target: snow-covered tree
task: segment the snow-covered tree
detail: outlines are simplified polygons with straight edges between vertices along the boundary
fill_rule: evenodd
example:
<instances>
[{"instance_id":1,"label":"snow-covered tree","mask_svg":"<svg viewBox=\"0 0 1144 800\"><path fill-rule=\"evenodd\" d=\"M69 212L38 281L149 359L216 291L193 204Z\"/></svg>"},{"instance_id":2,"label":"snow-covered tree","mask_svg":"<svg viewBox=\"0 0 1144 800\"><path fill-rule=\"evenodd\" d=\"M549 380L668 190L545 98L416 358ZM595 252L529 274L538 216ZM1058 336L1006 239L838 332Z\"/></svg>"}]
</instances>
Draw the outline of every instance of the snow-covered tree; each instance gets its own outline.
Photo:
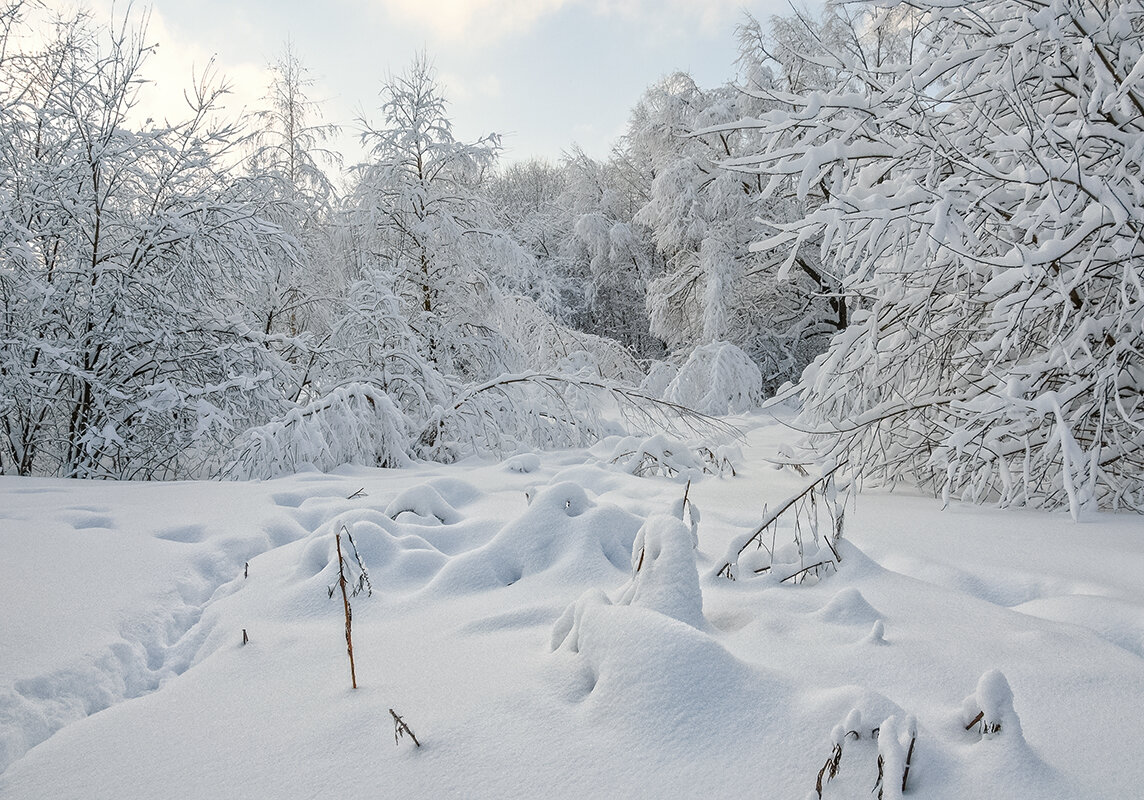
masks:
<instances>
[{"instance_id":1,"label":"snow-covered tree","mask_svg":"<svg viewBox=\"0 0 1144 800\"><path fill-rule=\"evenodd\" d=\"M338 126L322 122L321 104L309 96L316 82L289 41L269 66L271 78L261 110L255 113L248 169L261 179L275 200L273 220L298 241L305 258L301 264L281 263L272 281L264 287L264 297L255 301L266 333L311 331L320 335L329 326L329 304L323 301L340 291L340 276L333 270L330 216L336 197L336 188L326 169L340 167L341 157L328 146L339 130Z\"/></svg>"},{"instance_id":2,"label":"snow-covered tree","mask_svg":"<svg viewBox=\"0 0 1144 800\"><path fill-rule=\"evenodd\" d=\"M283 358L298 342L264 334L245 303L280 265L299 258L292 240L268 220L265 187L236 173L238 130L215 120L214 106L223 89L203 75L188 93L190 118L182 122L130 126L131 113L148 51L143 32L125 21L116 28L98 28L82 14L56 23L41 34L19 26L23 41L7 35L0 51L0 352L0 472L43 473L75 477L163 477L202 473L234 431L265 418L294 387L296 376Z\"/></svg>"},{"instance_id":3,"label":"snow-covered tree","mask_svg":"<svg viewBox=\"0 0 1144 800\"><path fill-rule=\"evenodd\" d=\"M765 231L759 217L791 219L791 203L784 198L763 195L761 178L723 167L724 163L752 150L755 138L750 129L735 128L736 121L760 108L759 100L730 84L705 92L685 73L670 76L648 90L634 112L626 140L630 158L644 162L651 177L646 198L634 218L651 231L663 265L648 287L647 306L652 331L683 357L695 347L726 340L742 348L761 366L769 389L797 375L809 360L824 348L827 337L839 327L839 315L829 305L836 301L809 251L800 255L805 269L779 276L779 262L771 252L755 252L751 246Z\"/></svg>"},{"instance_id":4,"label":"snow-covered tree","mask_svg":"<svg viewBox=\"0 0 1144 800\"><path fill-rule=\"evenodd\" d=\"M421 354L441 371L467 378L485 377L511 365L511 355L489 320L502 285L514 282L513 272L525 265L526 255L496 227L488 207L478 190L493 168L501 146L495 133L470 143L455 140L446 105L428 57L420 54L405 73L391 76L382 89L382 127L366 126L363 140L369 149L369 161L357 169L357 185L349 200L349 212L366 271L380 271L393 277L396 294L403 299L408 321L417 337Z\"/></svg>"},{"instance_id":5,"label":"snow-covered tree","mask_svg":"<svg viewBox=\"0 0 1144 800\"><path fill-rule=\"evenodd\" d=\"M772 192L792 180L801 197L820 189L824 200L801 221L786 226L762 246L790 248L818 237L827 266L845 278L845 292L860 309L822 357L802 376L803 424L819 432L817 446L842 458L869 480L915 480L949 496L1079 510L1096 506L1144 509L1144 142L1144 7L1138 3L1071 0L971 0L961 3L915 0L908 4L913 59L875 64L840 50L831 64L842 77L839 90L800 94L771 92L784 108L748 123L765 138L757 155L736 162L767 177ZM876 19L882 6L869 2L867 12Z\"/></svg>"},{"instance_id":6,"label":"snow-covered tree","mask_svg":"<svg viewBox=\"0 0 1144 800\"><path fill-rule=\"evenodd\" d=\"M523 271L509 288L516 294L529 297L563 323L574 323L583 319L585 305L585 277L575 259L571 257L568 243L573 235L574 219L568 203L568 180L563 167L536 159L512 164L500 170L485 187L485 192L499 228L517 241L530 258L531 268Z\"/></svg>"},{"instance_id":7,"label":"snow-covered tree","mask_svg":"<svg viewBox=\"0 0 1144 800\"><path fill-rule=\"evenodd\" d=\"M650 177L642 171L643 166L630 160L622 147L618 147L608 161L596 161L575 146L566 154L563 165L568 187L562 201L572 220L571 237L565 241L565 249L577 272L583 275L586 286L586 317L580 328L590 333L615 339L642 357L657 357L662 354L662 343L650 332L644 303L648 284L659 260L648 230L632 219L645 198Z\"/></svg>"}]
</instances>

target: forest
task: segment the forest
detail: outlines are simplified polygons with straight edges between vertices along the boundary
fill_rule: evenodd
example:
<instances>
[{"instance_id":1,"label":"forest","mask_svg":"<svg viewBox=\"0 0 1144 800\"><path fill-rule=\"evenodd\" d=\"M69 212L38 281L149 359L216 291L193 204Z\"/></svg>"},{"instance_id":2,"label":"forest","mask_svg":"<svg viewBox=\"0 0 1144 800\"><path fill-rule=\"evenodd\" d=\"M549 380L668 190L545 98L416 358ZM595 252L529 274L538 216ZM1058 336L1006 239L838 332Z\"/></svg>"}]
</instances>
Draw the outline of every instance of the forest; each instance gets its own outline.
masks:
<instances>
[{"instance_id":1,"label":"forest","mask_svg":"<svg viewBox=\"0 0 1144 800\"><path fill-rule=\"evenodd\" d=\"M776 403L796 403L804 442L785 456L791 465L842 464L858 484L912 484L943 498L1047 509L1144 509L1144 7L1116 0L997 0L828 3L822 13L741 20L737 73L721 86L701 87L686 73L670 74L635 98L626 132L607 159L591 159L571 143L560 161L501 162L498 136L459 142L429 53L381 81L370 118L357 121L365 160L343 164L302 55L287 46L273 63L262 109L232 119L219 109L227 82L209 68L189 78L183 119L137 119L136 106L151 47L141 15L99 26L85 12L50 18L34 3L6 0L0 8L0 474L116 479L263 478L344 464L384 466L591 444L618 428L723 437L717 418Z\"/></svg>"}]
</instances>

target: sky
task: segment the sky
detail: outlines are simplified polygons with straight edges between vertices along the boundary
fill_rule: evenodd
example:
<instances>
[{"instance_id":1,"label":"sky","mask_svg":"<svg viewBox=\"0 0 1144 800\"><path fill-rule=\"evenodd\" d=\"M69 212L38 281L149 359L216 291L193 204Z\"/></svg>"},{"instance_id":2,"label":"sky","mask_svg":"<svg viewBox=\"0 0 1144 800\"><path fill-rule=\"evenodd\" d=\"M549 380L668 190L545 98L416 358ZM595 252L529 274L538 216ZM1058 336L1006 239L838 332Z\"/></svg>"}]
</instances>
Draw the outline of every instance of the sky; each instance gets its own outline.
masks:
<instances>
[{"instance_id":1,"label":"sky","mask_svg":"<svg viewBox=\"0 0 1144 800\"><path fill-rule=\"evenodd\" d=\"M645 88L676 70L689 71L702 86L715 86L735 77L735 27L746 11L761 19L791 11L786 0L498 0L206 0L156 0L149 6L136 2L132 14L149 8L148 40L159 44L145 72L153 82L144 96L148 114L176 119L192 72L212 60L233 87L227 108L256 108L269 79L266 67L290 42L315 81L311 98L321 101L327 121L344 125L343 147L353 148L360 117L378 123L378 92L387 75L404 71L418 51L425 50L435 64L458 139L473 140L492 132L501 133L505 162L537 157L555 160L575 142L593 157L605 157ZM128 6L122 0L91 0L99 18L122 17Z\"/></svg>"}]
</instances>

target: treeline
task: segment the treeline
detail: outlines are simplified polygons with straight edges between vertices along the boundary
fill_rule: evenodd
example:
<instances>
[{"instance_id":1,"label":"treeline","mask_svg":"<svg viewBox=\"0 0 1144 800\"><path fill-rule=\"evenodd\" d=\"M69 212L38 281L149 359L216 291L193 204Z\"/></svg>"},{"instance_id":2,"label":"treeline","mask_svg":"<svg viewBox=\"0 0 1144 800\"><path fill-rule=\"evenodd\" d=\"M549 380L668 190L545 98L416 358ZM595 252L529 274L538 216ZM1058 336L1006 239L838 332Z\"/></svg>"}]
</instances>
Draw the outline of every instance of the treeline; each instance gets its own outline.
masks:
<instances>
[{"instance_id":1,"label":"treeline","mask_svg":"<svg viewBox=\"0 0 1144 800\"><path fill-rule=\"evenodd\" d=\"M326 469L347 462L388 465L490 449L583 444L608 431L613 404L645 416L741 412L775 391L800 397L810 448L792 461L829 457L863 480L913 482L947 495L1012 504L1144 507L1144 353L1143 11L1138 3L1097 0L828 3L821 16L793 15L739 25L739 74L723 87L701 88L685 73L668 76L644 92L610 158L596 161L572 146L560 161L499 164L499 138L459 142L427 56L382 83L374 119L358 123L367 154L361 164L340 164L301 58L288 50L275 62L263 110L234 121L219 115L220 84L208 73L192 82L185 121L139 121L134 110L148 52L144 30L95 26L81 14L30 35L32 8L9 0L0 12L0 473L129 478L273 475L309 462Z\"/></svg>"},{"instance_id":2,"label":"treeline","mask_svg":"<svg viewBox=\"0 0 1144 800\"><path fill-rule=\"evenodd\" d=\"M185 121L140 120L136 108L150 47L143 27L97 25L84 13L44 23L29 4L5 5L0 60L0 304L0 472L85 477L147 478L272 473L308 461L394 464L409 456L446 458L482 443L502 447L588 442L598 433L598 399L585 396L584 376L631 401L654 361L658 384L643 393L655 404L671 382L669 375L697 345L730 340L747 350L772 388L796 373L824 343L820 300L806 281L776 281L767 259L750 254L758 184L724 176L717 164L736 135L684 138L686 129L730 119L747 97L728 86L708 95L681 74L648 91L614 157L599 163L573 148L559 165L536 161L499 168L500 139L458 142L430 60L423 56L381 85L375 122L360 121L365 162L345 166L328 145L337 132L308 93L313 84L299 56L288 48L273 65L262 110L231 120L218 110L225 84L211 71L194 78ZM523 373L545 373L549 382L518 381L474 395L472 387ZM763 380L745 357L733 362L760 395Z\"/></svg>"}]
</instances>

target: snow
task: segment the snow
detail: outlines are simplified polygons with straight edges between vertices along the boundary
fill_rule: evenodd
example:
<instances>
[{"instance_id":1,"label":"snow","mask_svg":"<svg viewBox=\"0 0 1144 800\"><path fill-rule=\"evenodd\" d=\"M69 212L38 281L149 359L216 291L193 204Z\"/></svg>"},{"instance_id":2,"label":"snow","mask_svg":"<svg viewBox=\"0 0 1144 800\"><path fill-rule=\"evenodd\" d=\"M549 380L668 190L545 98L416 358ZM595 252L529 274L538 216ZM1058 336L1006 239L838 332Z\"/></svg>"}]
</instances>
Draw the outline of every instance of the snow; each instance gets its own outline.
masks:
<instances>
[{"instance_id":1,"label":"snow","mask_svg":"<svg viewBox=\"0 0 1144 800\"><path fill-rule=\"evenodd\" d=\"M1144 709L1144 547L1139 516L1090 513L1075 524L1063 513L993 509L902 493L861 495L848 506L838 569L801 585L745 576L734 582L714 575L719 557L809 479L765 462L796 435L769 417L747 415L735 474L637 475L598 456L610 447L388 469L352 466L261 481L145 484L0 477L0 796L7 800L369 796L400 797L818 797L815 780L838 748L837 774L821 773L823 799L870 796L881 768L883 797L1132 797L1144 778L1136 737ZM333 534L351 531L374 589L351 599L358 690L351 690L341 598L326 594L338 570ZM391 710L402 716L423 746L395 740ZM968 726L979 711L1000 730ZM792 536L791 522L779 520L778 541Z\"/></svg>"}]
</instances>

